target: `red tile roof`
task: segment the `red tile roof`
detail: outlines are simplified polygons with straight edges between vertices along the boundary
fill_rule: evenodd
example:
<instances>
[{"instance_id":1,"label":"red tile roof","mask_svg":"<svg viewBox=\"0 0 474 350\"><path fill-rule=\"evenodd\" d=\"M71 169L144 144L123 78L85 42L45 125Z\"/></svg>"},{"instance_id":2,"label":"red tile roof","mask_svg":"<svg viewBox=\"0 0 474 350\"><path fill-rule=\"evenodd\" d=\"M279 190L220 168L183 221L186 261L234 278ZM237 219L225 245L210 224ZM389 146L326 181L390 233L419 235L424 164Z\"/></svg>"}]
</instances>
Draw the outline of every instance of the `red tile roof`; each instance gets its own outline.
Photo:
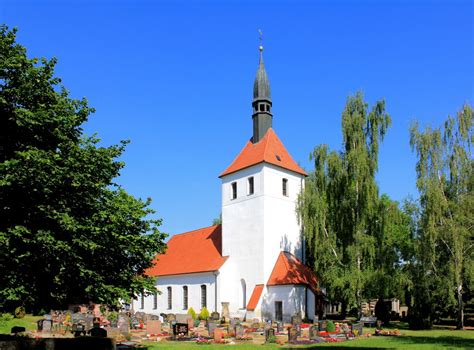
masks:
<instances>
[{"instance_id":1,"label":"red tile roof","mask_svg":"<svg viewBox=\"0 0 474 350\"><path fill-rule=\"evenodd\" d=\"M248 167L264 162L272 164L295 172L306 176L307 174L293 159L275 133L271 127L259 142L255 144L249 141L234 160L229 167L222 172L219 177L222 177Z\"/></svg>"},{"instance_id":2,"label":"red tile roof","mask_svg":"<svg viewBox=\"0 0 474 350\"><path fill-rule=\"evenodd\" d=\"M155 265L148 269L146 273L150 276L161 276L203 272L217 271L223 265L227 258L222 256L222 234L221 225L217 225L196 230L185 233L174 235L167 244L167 249L165 253L157 256L155 259Z\"/></svg>"},{"instance_id":3,"label":"red tile roof","mask_svg":"<svg viewBox=\"0 0 474 350\"><path fill-rule=\"evenodd\" d=\"M318 281L316 275L309 267L305 265L297 258L292 254L288 252L280 252L277 260L267 284L268 286L277 285L307 285L315 294L320 294L320 290L318 288Z\"/></svg>"},{"instance_id":4,"label":"red tile roof","mask_svg":"<svg viewBox=\"0 0 474 350\"><path fill-rule=\"evenodd\" d=\"M251 311L255 309L257 305L263 290L264 286L263 284L260 284L255 286L250 299L247 305L246 309Z\"/></svg>"}]
</instances>

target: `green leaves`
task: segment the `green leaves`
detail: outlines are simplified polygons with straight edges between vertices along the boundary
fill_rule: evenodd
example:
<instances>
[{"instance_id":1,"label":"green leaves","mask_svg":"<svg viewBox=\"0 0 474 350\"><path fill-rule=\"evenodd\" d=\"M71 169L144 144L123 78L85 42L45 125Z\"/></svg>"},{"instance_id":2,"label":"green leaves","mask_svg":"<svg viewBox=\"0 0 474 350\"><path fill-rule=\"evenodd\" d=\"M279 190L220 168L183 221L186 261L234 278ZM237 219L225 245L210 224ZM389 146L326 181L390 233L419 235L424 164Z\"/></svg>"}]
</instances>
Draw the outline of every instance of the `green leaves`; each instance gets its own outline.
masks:
<instances>
[{"instance_id":1,"label":"green leaves","mask_svg":"<svg viewBox=\"0 0 474 350\"><path fill-rule=\"evenodd\" d=\"M28 59L24 48L15 42L15 33L2 25L0 32L0 241L0 309L12 309L19 304L24 305L31 311L53 307L64 307L69 303L93 301L116 305L119 299L127 299L145 289L153 290L153 280L144 275L156 254L164 250L164 235L157 229L162 221L151 219L154 213L149 207L150 201L143 201L128 194L114 182L124 164L117 160L125 150L126 141L109 147L99 147L99 138L83 136L81 126L93 111L85 99L77 100L70 98L66 89L58 85L61 79L54 77L55 59Z\"/></svg>"}]
</instances>

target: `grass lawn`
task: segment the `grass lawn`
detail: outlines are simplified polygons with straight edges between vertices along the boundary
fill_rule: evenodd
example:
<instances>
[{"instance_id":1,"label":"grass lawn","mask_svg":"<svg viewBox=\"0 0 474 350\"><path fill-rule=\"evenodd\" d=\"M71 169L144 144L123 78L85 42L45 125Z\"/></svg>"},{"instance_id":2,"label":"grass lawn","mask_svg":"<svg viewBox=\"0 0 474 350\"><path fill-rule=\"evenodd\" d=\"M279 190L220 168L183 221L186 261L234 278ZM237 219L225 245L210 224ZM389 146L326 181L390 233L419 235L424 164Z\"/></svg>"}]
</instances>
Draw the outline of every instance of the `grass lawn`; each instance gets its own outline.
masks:
<instances>
[{"instance_id":1,"label":"grass lawn","mask_svg":"<svg viewBox=\"0 0 474 350\"><path fill-rule=\"evenodd\" d=\"M25 327L28 330L34 330L37 328L36 321L44 317L40 316L25 315L25 317L21 319L15 319L15 318L9 321L5 322L0 322L0 334L10 334L11 328L15 326Z\"/></svg>"},{"instance_id":2,"label":"grass lawn","mask_svg":"<svg viewBox=\"0 0 474 350\"><path fill-rule=\"evenodd\" d=\"M470 330L458 331L446 329L435 329L427 331L418 331L402 330L402 336L396 337L379 337L361 338L353 341L349 341L341 343L330 343L314 345L298 346L291 346L240 344L228 346L233 349L246 350L259 348L264 349L290 348L307 349L315 349L334 348L338 349L347 348L386 349L444 349L448 348L457 349L474 349L474 331ZM157 343L150 343L149 349L178 349L217 348L225 346L223 345L199 345L192 343L172 343L168 342L163 344Z\"/></svg>"}]
</instances>

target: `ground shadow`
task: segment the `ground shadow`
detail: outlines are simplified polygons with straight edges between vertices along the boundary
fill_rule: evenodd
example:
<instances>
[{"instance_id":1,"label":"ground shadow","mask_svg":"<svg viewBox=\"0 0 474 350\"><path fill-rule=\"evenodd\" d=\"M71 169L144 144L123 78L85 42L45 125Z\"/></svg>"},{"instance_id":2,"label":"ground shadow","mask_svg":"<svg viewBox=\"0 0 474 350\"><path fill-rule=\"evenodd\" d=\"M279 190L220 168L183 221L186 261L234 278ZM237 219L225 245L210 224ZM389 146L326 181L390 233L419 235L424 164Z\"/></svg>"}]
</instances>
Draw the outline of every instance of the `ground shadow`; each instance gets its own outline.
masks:
<instances>
[{"instance_id":1,"label":"ground shadow","mask_svg":"<svg viewBox=\"0 0 474 350\"><path fill-rule=\"evenodd\" d=\"M437 347L444 348L448 347L451 348L465 348L474 349L474 340L455 336L441 336L437 337L415 336L401 336L399 337L393 337L392 340L397 343L409 345L415 345L428 344L433 345Z\"/></svg>"}]
</instances>

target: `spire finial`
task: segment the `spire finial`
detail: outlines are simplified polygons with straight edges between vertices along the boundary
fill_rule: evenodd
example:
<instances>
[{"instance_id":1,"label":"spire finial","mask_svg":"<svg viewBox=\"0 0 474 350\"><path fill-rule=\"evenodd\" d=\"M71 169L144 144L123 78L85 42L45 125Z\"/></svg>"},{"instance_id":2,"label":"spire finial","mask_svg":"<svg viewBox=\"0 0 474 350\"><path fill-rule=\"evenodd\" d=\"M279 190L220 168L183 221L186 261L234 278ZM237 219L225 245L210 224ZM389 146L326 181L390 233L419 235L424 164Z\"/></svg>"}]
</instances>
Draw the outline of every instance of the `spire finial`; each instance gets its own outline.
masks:
<instances>
[{"instance_id":1,"label":"spire finial","mask_svg":"<svg viewBox=\"0 0 474 350\"><path fill-rule=\"evenodd\" d=\"M263 50L263 33L261 29L258 29L259 35L259 42L260 40L259 50L262 54Z\"/></svg>"}]
</instances>

